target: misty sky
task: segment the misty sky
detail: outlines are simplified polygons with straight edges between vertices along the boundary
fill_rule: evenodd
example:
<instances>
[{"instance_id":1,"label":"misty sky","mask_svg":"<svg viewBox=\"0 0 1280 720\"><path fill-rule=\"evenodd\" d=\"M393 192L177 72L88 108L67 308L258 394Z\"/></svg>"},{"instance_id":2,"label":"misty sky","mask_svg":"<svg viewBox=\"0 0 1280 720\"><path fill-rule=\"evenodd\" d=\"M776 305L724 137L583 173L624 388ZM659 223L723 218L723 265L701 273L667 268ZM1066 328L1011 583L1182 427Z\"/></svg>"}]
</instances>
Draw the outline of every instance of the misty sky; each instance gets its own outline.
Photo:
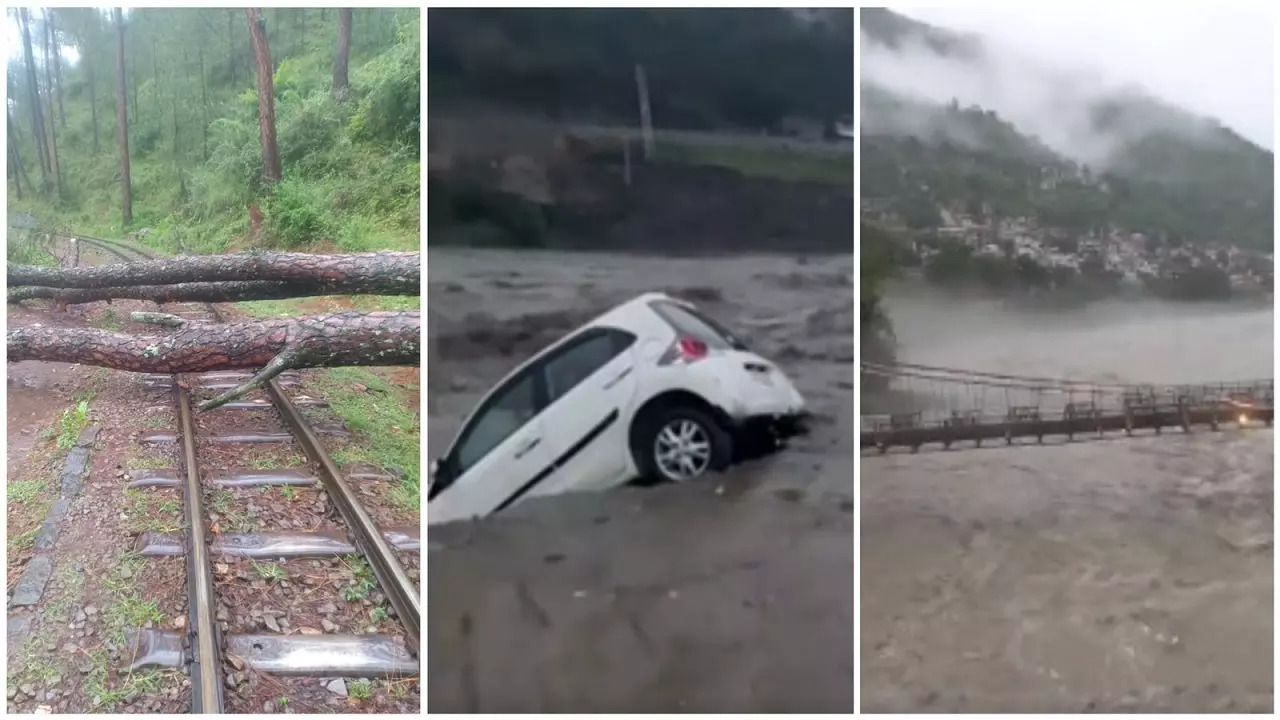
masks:
<instances>
[{"instance_id":1,"label":"misty sky","mask_svg":"<svg viewBox=\"0 0 1280 720\"><path fill-rule=\"evenodd\" d=\"M1136 6L1115 3L1104 6L1075 6L1036 3L995 9L943 8L898 10L903 14L935 26L975 33L1064 69L1079 67L1097 71L1116 83L1136 83L1158 96L1200 114L1214 117L1255 143L1273 149L1273 84L1275 11L1262 8L1197 9L1151 4Z\"/></svg>"}]
</instances>

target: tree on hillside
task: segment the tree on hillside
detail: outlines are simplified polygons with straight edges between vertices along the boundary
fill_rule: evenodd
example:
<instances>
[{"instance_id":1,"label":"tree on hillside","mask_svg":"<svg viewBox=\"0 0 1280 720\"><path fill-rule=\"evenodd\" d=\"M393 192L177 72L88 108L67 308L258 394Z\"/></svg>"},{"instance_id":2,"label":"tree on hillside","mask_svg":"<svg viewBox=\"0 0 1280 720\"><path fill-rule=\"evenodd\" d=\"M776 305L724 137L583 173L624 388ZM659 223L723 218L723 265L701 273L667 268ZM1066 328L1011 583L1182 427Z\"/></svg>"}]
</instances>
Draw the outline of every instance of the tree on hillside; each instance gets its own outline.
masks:
<instances>
[{"instance_id":1,"label":"tree on hillside","mask_svg":"<svg viewBox=\"0 0 1280 720\"><path fill-rule=\"evenodd\" d=\"M122 181L122 222L127 225L132 221L132 206L129 155L127 102L125 80L124 41L124 31L122 13L120 7L113 10L117 37L116 74L117 138L120 151Z\"/></svg>"},{"instance_id":2,"label":"tree on hillside","mask_svg":"<svg viewBox=\"0 0 1280 720\"><path fill-rule=\"evenodd\" d=\"M19 8L19 14L23 40L24 61L28 84L28 99L30 107L33 134L36 144L41 166L42 187L48 188L50 171L47 140L44 130L43 116L41 109L35 64L30 32L30 18L26 8Z\"/></svg>"},{"instance_id":3,"label":"tree on hillside","mask_svg":"<svg viewBox=\"0 0 1280 720\"><path fill-rule=\"evenodd\" d=\"M65 131L66 127L66 119L63 100L63 83L61 66L60 51L61 46L56 29L54 8L46 8L45 12L48 24L48 31L53 47L53 61L55 85L57 97L59 124Z\"/></svg>"},{"instance_id":4,"label":"tree on hillside","mask_svg":"<svg viewBox=\"0 0 1280 720\"><path fill-rule=\"evenodd\" d=\"M46 91L49 109L50 153L51 165L57 196L62 197L62 186L58 160L57 141L57 132L54 117L55 88L54 88L51 57L52 53L51 49L53 29L50 16L46 16L44 39L44 54L46 82Z\"/></svg>"},{"instance_id":5,"label":"tree on hillside","mask_svg":"<svg viewBox=\"0 0 1280 720\"><path fill-rule=\"evenodd\" d=\"M333 73L333 94L340 99L345 98L348 84L348 65L351 31L351 9L342 7L339 11L339 32L338 43L335 55Z\"/></svg>"},{"instance_id":6,"label":"tree on hillside","mask_svg":"<svg viewBox=\"0 0 1280 720\"><path fill-rule=\"evenodd\" d=\"M252 41L258 79L259 115L259 131L263 165L262 177L269 186L280 182L282 175L281 162L276 137L273 79L273 69L265 29L265 24L259 8L246 8L245 12Z\"/></svg>"}]
</instances>

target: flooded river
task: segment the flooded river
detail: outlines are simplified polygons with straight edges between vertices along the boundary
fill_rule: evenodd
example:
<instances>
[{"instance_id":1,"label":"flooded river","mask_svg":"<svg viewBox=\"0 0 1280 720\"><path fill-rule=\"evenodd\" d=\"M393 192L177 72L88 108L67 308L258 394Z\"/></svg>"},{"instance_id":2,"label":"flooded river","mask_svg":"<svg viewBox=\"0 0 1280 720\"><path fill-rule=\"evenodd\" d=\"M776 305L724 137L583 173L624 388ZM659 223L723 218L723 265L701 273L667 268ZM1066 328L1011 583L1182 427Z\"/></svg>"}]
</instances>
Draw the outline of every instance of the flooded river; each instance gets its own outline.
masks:
<instances>
[{"instance_id":1,"label":"flooded river","mask_svg":"<svg viewBox=\"0 0 1280 720\"><path fill-rule=\"evenodd\" d=\"M787 451L689 486L571 494L522 502L494 519L430 528L428 694L430 711L545 712L852 712L854 708L854 355L853 258L737 257L730 259L662 258L615 254L533 253L431 249L429 255L428 445L433 456L441 453L482 393L520 361L612 305L646 291L663 290L686 297L746 337L754 349L781 364L818 415L814 432Z\"/></svg>"},{"instance_id":2,"label":"flooded river","mask_svg":"<svg viewBox=\"0 0 1280 720\"><path fill-rule=\"evenodd\" d=\"M1273 488L1272 430L1263 429L1020 447L861 457L861 697L863 711L976 712L1182 711L1270 711L1272 706ZM955 302L929 293L897 291L887 302L905 361L985 371L1113 382L1183 383L1268 378L1272 375L1272 311L1264 308L1215 308L1149 303L1101 305L1074 312L1016 312L992 302Z\"/></svg>"}]
</instances>

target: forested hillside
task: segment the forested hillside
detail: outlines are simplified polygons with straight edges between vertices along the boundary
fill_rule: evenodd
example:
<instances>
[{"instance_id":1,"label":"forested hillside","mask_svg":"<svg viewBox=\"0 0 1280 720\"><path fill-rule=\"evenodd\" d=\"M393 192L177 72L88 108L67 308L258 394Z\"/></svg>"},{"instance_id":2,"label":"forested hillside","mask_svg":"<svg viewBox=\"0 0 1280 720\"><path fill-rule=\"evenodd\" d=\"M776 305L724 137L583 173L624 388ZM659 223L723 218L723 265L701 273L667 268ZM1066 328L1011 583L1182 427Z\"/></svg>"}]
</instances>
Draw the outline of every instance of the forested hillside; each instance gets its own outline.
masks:
<instances>
[{"instance_id":1,"label":"forested hillside","mask_svg":"<svg viewBox=\"0 0 1280 720\"><path fill-rule=\"evenodd\" d=\"M999 217L1029 217L1043 225L1081 233L1107 225L1193 244L1220 242L1269 251L1273 244L1273 154L1212 119L1203 118L1132 88L1119 90L1091 86L1068 68L1044 70L1037 88L1063 106L1058 111L1062 130L1054 148L990 107L920 98L882 78L863 76L862 194L899 211L910 226L937 226L940 206L967 208L973 215L984 203ZM992 56L979 38L948 32L881 9L864 11L862 29L870 53L878 48L888 65L901 55L906 63L927 55L933 68L967 78L998 77L1005 59ZM1040 125L1050 124L1055 113L1045 112Z\"/></svg>"},{"instance_id":2,"label":"forested hillside","mask_svg":"<svg viewBox=\"0 0 1280 720\"><path fill-rule=\"evenodd\" d=\"M9 210L33 214L42 225L107 236L136 232L143 242L165 251L211 252L254 247L360 250L416 247L419 243L420 38L418 9L261 9L261 43L251 38L254 24L245 9L132 9L118 15L106 9L50 8L8 10L23 46L10 54L8 69ZM259 66L272 88L260 99ZM274 134L275 153L266 149L266 134Z\"/></svg>"},{"instance_id":3,"label":"forested hillside","mask_svg":"<svg viewBox=\"0 0 1280 720\"><path fill-rule=\"evenodd\" d=\"M853 13L847 8L803 12L776 8L624 9L466 9L432 10L427 49L432 103L471 101L532 111L550 117L636 122L637 114L635 67L641 64L648 78L654 121L663 128L778 130L787 115L830 122L852 114Z\"/></svg>"}]
</instances>

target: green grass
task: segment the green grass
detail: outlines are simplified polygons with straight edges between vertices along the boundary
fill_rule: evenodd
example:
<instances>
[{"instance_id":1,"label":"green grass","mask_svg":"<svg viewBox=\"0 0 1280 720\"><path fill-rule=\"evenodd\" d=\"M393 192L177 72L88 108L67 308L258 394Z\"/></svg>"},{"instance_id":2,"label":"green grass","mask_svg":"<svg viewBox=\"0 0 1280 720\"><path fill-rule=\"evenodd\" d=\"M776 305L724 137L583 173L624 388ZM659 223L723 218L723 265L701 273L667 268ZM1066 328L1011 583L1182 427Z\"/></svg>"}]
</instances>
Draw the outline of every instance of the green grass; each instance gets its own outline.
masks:
<instances>
[{"instance_id":1,"label":"green grass","mask_svg":"<svg viewBox=\"0 0 1280 720\"><path fill-rule=\"evenodd\" d=\"M57 447L63 450L69 450L74 447L77 439L87 425L89 404L87 400L80 400L73 409L64 411L60 417L58 424Z\"/></svg>"},{"instance_id":2,"label":"green grass","mask_svg":"<svg viewBox=\"0 0 1280 720\"><path fill-rule=\"evenodd\" d=\"M784 147L754 148L729 144L701 144L669 141L656 146L655 157L658 162L724 167L748 176L763 177L792 182L807 181L837 185L853 185L854 155L850 152L790 149Z\"/></svg>"},{"instance_id":3,"label":"green grass","mask_svg":"<svg viewBox=\"0 0 1280 720\"><path fill-rule=\"evenodd\" d=\"M358 700L369 700L372 696L372 682L366 679L352 680L347 684L348 694L350 697Z\"/></svg>"},{"instance_id":4,"label":"green grass","mask_svg":"<svg viewBox=\"0 0 1280 720\"><path fill-rule=\"evenodd\" d=\"M142 628L148 623L158 627L167 619L159 607L158 600L144 600L140 588L140 574L147 565L147 560L131 550L119 556L101 585L110 594L112 601L101 610L105 625L104 638L117 645L123 644L126 628ZM84 681L84 691L89 700L91 712L114 712L125 699L156 692L175 686L182 678L181 673L171 670L143 670L131 672L119 669L113 682L111 675L112 664L104 647L89 652L90 665Z\"/></svg>"},{"instance_id":5,"label":"green grass","mask_svg":"<svg viewBox=\"0 0 1280 720\"><path fill-rule=\"evenodd\" d=\"M33 547L35 538L41 528L37 527L21 533L9 535L7 544L10 549L14 551L19 551L29 549Z\"/></svg>"},{"instance_id":6,"label":"green grass","mask_svg":"<svg viewBox=\"0 0 1280 720\"><path fill-rule=\"evenodd\" d=\"M354 575L352 582L343 589L343 598L349 602L359 602L368 597L377 587L377 583L370 566L360 556L352 555L346 557L345 563Z\"/></svg>"},{"instance_id":7,"label":"green grass","mask_svg":"<svg viewBox=\"0 0 1280 720\"><path fill-rule=\"evenodd\" d=\"M251 559L251 564L260 577L270 582L278 582L287 578L287 574L281 565L277 563L259 563Z\"/></svg>"},{"instance_id":8,"label":"green grass","mask_svg":"<svg viewBox=\"0 0 1280 720\"><path fill-rule=\"evenodd\" d=\"M46 487L45 481L41 480L29 481L9 482L7 490L7 497L10 502L19 502L25 504L29 504L45 491Z\"/></svg>"},{"instance_id":9,"label":"green grass","mask_svg":"<svg viewBox=\"0 0 1280 720\"><path fill-rule=\"evenodd\" d=\"M139 489L126 489L123 494L126 501L125 511L128 516L129 529L134 532L146 531L160 533L175 533L181 530L183 526L181 516L182 505L179 500L168 498L160 499Z\"/></svg>"},{"instance_id":10,"label":"green grass","mask_svg":"<svg viewBox=\"0 0 1280 720\"><path fill-rule=\"evenodd\" d=\"M381 296L363 295L361 296L332 296L276 300L246 301L235 303L236 307L249 316L262 318L283 317L295 317L303 315L348 311L352 310L365 312L380 311L399 311L418 310L421 306L421 298L417 296Z\"/></svg>"},{"instance_id":11,"label":"green grass","mask_svg":"<svg viewBox=\"0 0 1280 720\"><path fill-rule=\"evenodd\" d=\"M107 308L102 313L92 324L101 329L115 332L119 332L122 328L116 313L113 309Z\"/></svg>"},{"instance_id":12,"label":"green grass","mask_svg":"<svg viewBox=\"0 0 1280 720\"><path fill-rule=\"evenodd\" d=\"M364 461L386 469L395 469L403 473L402 483L393 490L393 499L403 507L414 509L420 507L420 421L417 407L410 407L402 390L371 370L360 368L337 368L328 370L320 378L321 395L330 403L330 407L357 436L360 442L351 444L335 454L335 459L342 463ZM357 392L353 387L357 383L367 388L364 392Z\"/></svg>"},{"instance_id":13,"label":"green grass","mask_svg":"<svg viewBox=\"0 0 1280 720\"><path fill-rule=\"evenodd\" d=\"M10 668L16 663L16 670L10 672L8 679L10 688L27 682L43 686L56 677L67 677L61 666L53 660L59 656L46 650L46 645L56 639L51 630L43 630L26 638L16 653L17 657L10 657Z\"/></svg>"},{"instance_id":14,"label":"green grass","mask_svg":"<svg viewBox=\"0 0 1280 720\"><path fill-rule=\"evenodd\" d=\"M126 460L126 468L130 470L149 470L164 469L173 466L172 461L156 455L149 454L139 456L131 457Z\"/></svg>"}]
</instances>

